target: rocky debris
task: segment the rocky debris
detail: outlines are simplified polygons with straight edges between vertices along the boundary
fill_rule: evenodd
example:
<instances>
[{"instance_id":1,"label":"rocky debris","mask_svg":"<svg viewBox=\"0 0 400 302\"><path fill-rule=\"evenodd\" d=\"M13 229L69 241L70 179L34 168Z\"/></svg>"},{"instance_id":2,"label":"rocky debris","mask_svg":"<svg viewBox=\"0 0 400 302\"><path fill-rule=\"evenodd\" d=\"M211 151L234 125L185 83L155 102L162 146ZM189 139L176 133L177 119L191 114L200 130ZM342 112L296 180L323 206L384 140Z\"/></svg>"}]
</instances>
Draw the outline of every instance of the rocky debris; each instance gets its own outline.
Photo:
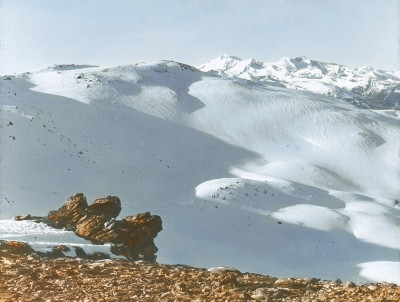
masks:
<instances>
[{"instance_id":1,"label":"rocky debris","mask_svg":"<svg viewBox=\"0 0 400 302\"><path fill-rule=\"evenodd\" d=\"M29 213L28 215L22 216L17 216L13 219L16 221L31 220L32 217Z\"/></svg>"},{"instance_id":2,"label":"rocky debris","mask_svg":"<svg viewBox=\"0 0 400 302\"><path fill-rule=\"evenodd\" d=\"M53 247L51 251L36 251L27 243L15 241L10 241L0 240L0 257L8 257L11 255L28 255L36 257L45 258L66 258L64 257L72 258L74 254L77 258L86 259L97 260L106 259L110 259L110 255L101 252L87 253L79 246L74 246L70 247L63 245L57 245Z\"/></svg>"},{"instance_id":3,"label":"rocky debris","mask_svg":"<svg viewBox=\"0 0 400 302\"><path fill-rule=\"evenodd\" d=\"M26 243L22 242L14 241L0 241L0 255L6 255L4 256L11 255L25 255L34 253L34 251L30 245Z\"/></svg>"},{"instance_id":4,"label":"rocky debris","mask_svg":"<svg viewBox=\"0 0 400 302\"><path fill-rule=\"evenodd\" d=\"M37 216L33 216L29 214L28 215L20 216L15 216L14 219L16 221L32 220L35 221L40 222L45 218Z\"/></svg>"},{"instance_id":5,"label":"rocky debris","mask_svg":"<svg viewBox=\"0 0 400 302\"><path fill-rule=\"evenodd\" d=\"M286 279L278 279L274 282L274 286L278 288L305 288L310 282L310 280L298 279L293 278L290 278Z\"/></svg>"},{"instance_id":6,"label":"rocky debris","mask_svg":"<svg viewBox=\"0 0 400 302\"><path fill-rule=\"evenodd\" d=\"M69 198L65 204L57 210L49 212L48 217L37 217L33 218L29 215L23 216L17 216L15 220L33 220L43 222L55 228L63 228L74 232L79 236L89 240L96 244L112 243L111 251L117 255L122 255L132 260L140 260L155 261L156 257L155 255L158 250L154 242L155 237L162 229L162 221L160 217L156 215L151 215L149 212L128 216L121 220L115 220L121 211L121 202L119 198L115 196L111 196L97 199L89 206L83 193L77 193Z\"/></svg>"},{"instance_id":7,"label":"rocky debris","mask_svg":"<svg viewBox=\"0 0 400 302\"><path fill-rule=\"evenodd\" d=\"M146 262L134 262L126 260L89 260L65 258L40 258L34 255L21 255L0 256L0 302L11 301L96 301L103 302L108 301L187 301L400 301L400 286L382 283L356 285L350 288L339 282L296 278L278 279L273 277L249 273L227 272L210 272L205 269L182 266L165 265ZM299 288L298 284L306 285Z\"/></svg>"}]
</instances>

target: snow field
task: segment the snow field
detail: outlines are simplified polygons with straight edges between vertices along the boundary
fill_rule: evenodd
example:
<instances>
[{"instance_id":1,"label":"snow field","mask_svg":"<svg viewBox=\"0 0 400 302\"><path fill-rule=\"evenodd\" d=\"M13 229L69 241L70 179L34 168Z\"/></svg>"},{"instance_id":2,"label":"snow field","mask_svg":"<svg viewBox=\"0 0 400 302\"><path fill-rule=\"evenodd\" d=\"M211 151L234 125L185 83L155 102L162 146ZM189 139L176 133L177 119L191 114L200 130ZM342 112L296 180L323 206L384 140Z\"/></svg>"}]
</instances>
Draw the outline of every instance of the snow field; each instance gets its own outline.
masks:
<instances>
[{"instance_id":1,"label":"snow field","mask_svg":"<svg viewBox=\"0 0 400 302\"><path fill-rule=\"evenodd\" d=\"M1 194L0 216L4 219L23 214L42 215L62 205L69 196L77 192L84 192L89 201L104 195L118 195L122 201L122 216L147 210L162 217L164 229L157 238L158 261L166 263L182 263L205 267L226 266L283 277L296 276L362 281L385 281L389 279L400 284L400 274L393 270L386 276L377 272L398 264L398 201L400 182L398 153L400 140L399 117L395 110L363 110L336 99L307 92L300 92L249 79L231 78L203 72L186 65L167 61L160 61L155 63L105 68L88 66L58 67L1 80L0 110L2 126ZM71 242L75 240L62 233L49 234L46 230L36 232L31 225L19 225L22 233L7 231L6 223L0 222L0 238L21 238L36 245L45 245L49 242ZM312 61L284 59L279 63L286 73ZM261 63L254 61L242 63L262 73ZM31 237L36 233L52 240Z\"/></svg>"}]
</instances>

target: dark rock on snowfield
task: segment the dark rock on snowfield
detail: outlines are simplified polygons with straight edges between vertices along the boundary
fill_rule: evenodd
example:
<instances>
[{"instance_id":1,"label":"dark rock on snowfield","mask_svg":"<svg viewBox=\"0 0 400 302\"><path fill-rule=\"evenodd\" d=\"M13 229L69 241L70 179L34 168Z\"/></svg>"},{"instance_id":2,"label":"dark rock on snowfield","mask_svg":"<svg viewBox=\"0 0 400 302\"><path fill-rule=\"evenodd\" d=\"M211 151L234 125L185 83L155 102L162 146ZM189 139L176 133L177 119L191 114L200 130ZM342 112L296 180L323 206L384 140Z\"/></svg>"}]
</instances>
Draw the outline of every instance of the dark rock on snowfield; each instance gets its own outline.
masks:
<instances>
[{"instance_id":1,"label":"dark rock on snowfield","mask_svg":"<svg viewBox=\"0 0 400 302\"><path fill-rule=\"evenodd\" d=\"M58 228L63 228L74 231L78 222L85 216L87 215L87 210L88 206L86 198L82 193L77 193L69 198L67 202L60 208L58 210L49 212L47 216L48 224L53 227Z\"/></svg>"},{"instance_id":2,"label":"dark rock on snowfield","mask_svg":"<svg viewBox=\"0 0 400 302\"><path fill-rule=\"evenodd\" d=\"M77 235L98 244L112 243L112 252L117 255L121 255L132 260L140 260L155 261L156 257L155 255L158 250L154 242L157 235L162 229L162 221L160 217L156 215L152 215L148 212L129 216L121 220L115 220L121 210L121 202L119 198L115 196L109 196L97 199L89 206L83 193L77 193L69 198L65 204L57 210L49 212L48 217L36 217L33 219L31 215L21 216L17 216L15 220L34 220L38 222L43 222L55 228L73 231Z\"/></svg>"}]
</instances>

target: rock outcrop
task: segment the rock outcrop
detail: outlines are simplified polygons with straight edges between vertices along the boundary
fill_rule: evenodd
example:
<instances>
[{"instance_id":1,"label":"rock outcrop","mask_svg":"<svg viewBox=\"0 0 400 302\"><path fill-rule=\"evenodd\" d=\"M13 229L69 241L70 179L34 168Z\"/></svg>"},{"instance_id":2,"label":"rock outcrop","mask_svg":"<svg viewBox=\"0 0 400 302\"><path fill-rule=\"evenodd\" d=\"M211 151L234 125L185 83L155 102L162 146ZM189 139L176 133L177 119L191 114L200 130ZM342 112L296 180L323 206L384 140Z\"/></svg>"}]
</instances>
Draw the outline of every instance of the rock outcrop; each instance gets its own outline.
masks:
<instances>
[{"instance_id":1,"label":"rock outcrop","mask_svg":"<svg viewBox=\"0 0 400 302\"><path fill-rule=\"evenodd\" d=\"M76 226L83 217L87 215L88 204L86 198L81 192L70 197L66 203L62 207L55 211L51 211L47 216L48 224L56 228L64 228L70 230L75 231Z\"/></svg>"},{"instance_id":2,"label":"rock outcrop","mask_svg":"<svg viewBox=\"0 0 400 302\"><path fill-rule=\"evenodd\" d=\"M111 251L115 254L124 256L132 260L140 260L155 261L156 257L155 255L158 250L153 240L162 229L162 221L160 217L156 215L152 215L148 212L129 216L121 220L115 220L121 211L121 202L119 198L115 196L110 196L97 199L89 206L83 193L77 193L69 198L65 204L57 210L49 212L47 217L37 217L33 218L29 215L15 217L16 220L33 220L43 222L55 228L63 228L74 232L79 236L92 241L97 244L112 243Z\"/></svg>"},{"instance_id":3,"label":"rock outcrop","mask_svg":"<svg viewBox=\"0 0 400 302\"><path fill-rule=\"evenodd\" d=\"M107 221L116 217L120 214L121 210L121 203L119 198L115 196L108 196L108 197L96 199L88 208L88 212L93 215L99 215L104 216L104 217Z\"/></svg>"}]
</instances>

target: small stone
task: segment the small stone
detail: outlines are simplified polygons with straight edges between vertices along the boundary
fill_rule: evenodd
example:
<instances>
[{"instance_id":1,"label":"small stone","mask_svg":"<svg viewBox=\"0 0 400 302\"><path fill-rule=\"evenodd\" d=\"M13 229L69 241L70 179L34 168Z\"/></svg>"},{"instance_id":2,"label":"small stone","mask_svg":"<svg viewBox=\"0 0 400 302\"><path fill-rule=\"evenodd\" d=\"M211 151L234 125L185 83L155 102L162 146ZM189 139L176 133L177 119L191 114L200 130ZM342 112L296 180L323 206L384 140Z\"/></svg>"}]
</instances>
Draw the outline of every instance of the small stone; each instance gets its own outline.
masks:
<instances>
[{"instance_id":1,"label":"small stone","mask_svg":"<svg viewBox=\"0 0 400 302\"><path fill-rule=\"evenodd\" d=\"M259 296L258 295L264 296L268 296L270 293L270 289L268 288L260 288L256 289L254 292L253 290L253 295Z\"/></svg>"},{"instance_id":2,"label":"small stone","mask_svg":"<svg viewBox=\"0 0 400 302\"><path fill-rule=\"evenodd\" d=\"M280 290L276 291L276 292L272 294L272 298L277 299L279 299L285 296L288 292L284 290Z\"/></svg>"},{"instance_id":3,"label":"small stone","mask_svg":"<svg viewBox=\"0 0 400 302\"><path fill-rule=\"evenodd\" d=\"M290 278L286 279L277 279L274 284L276 287L287 288L302 288L307 286L308 280L304 279L299 279Z\"/></svg>"},{"instance_id":4,"label":"small stone","mask_svg":"<svg viewBox=\"0 0 400 302\"><path fill-rule=\"evenodd\" d=\"M350 281L350 282L345 283L343 286L345 288L355 288L356 286L356 284Z\"/></svg>"},{"instance_id":5,"label":"small stone","mask_svg":"<svg viewBox=\"0 0 400 302\"><path fill-rule=\"evenodd\" d=\"M239 299L248 300L252 297L247 293L245 292L239 294Z\"/></svg>"},{"instance_id":6,"label":"small stone","mask_svg":"<svg viewBox=\"0 0 400 302\"><path fill-rule=\"evenodd\" d=\"M309 285L310 284L314 284L319 282L321 280L317 278L312 278L308 280Z\"/></svg>"},{"instance_id":7,"label":"small stone","mask_svg":"<svg viewBox=\"0 0 400 302\"><path fill-rule=\"evenodd\" d=\"M29 220L33 217L29 214L28 215L22 216L17 216L13 219L16 221L20 221Z\"/></svg>"},{"instance_id":8,"label":"small stone","mask_svg":"<svg viewBox=\"0 0 400 302\"><path fill-rule=\"evenodd\" d=\"M212 272L216 272L220 273L225 272L231 272L240 273L240 271L236 269L228 267L222 266L218 267L209 268L207 271Z\"/></svg>"},{"instance_id":9,"label":"small stone","mask_svg":"<svg viewBox=\"0 0 400 302\"><path fill-rule=\"evenodd\" d=\"M235 284L235 286L238 282L235 274L231 273L230 273L223 277L223 278L219 283L220 285Z\"/></svg>"},{"instance_id":10,"label":"small stone","mask_svg":"<svg viewBox=\"0 0 400 302\"><path fill-rule=\"evenodd\" d=\"M262 295L251 295L251 298L258 301L259 300L261 300L265 297Z\"/></svg>"}]
</instances>

